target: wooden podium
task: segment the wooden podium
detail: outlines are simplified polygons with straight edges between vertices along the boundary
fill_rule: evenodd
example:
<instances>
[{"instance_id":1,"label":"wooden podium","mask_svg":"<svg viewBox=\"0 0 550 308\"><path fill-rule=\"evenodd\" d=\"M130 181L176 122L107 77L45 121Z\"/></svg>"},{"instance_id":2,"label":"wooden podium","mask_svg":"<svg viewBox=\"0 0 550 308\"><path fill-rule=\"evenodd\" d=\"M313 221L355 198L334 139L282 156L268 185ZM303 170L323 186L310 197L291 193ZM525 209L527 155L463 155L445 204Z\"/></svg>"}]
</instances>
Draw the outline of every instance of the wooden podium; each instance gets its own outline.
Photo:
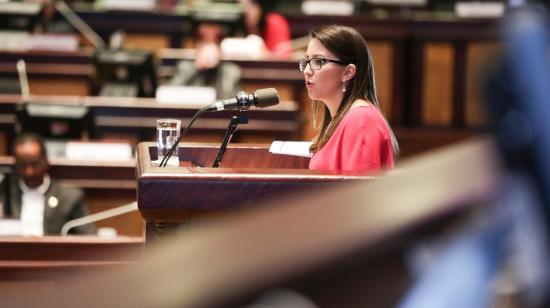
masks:
<instances>
[{"instance_id":1,"label":"wooden podium","mask_svg":"<svg viewBox=\"0 0 550 308\"><path fill-rule=\"evenodd\" d=\"M269 153L269 145L232 144L228 146L220 168L210 168L219 150L219 144L189 143L180 145L178 153L180 166L157 167L151 162L157 159L156 143L146 142L139 144L137 151L137 176L138 180L137 197L139 209L146 222L146 241L149 241L172 229L188 225L192 222L223 216L221 214L246 209L262 207L262 201L274 196L303 191L316 187L317 189L337 182L373 179L369 176L345 175L331 175L307 170L309 158Z\"/></svg>"}]
</instances>

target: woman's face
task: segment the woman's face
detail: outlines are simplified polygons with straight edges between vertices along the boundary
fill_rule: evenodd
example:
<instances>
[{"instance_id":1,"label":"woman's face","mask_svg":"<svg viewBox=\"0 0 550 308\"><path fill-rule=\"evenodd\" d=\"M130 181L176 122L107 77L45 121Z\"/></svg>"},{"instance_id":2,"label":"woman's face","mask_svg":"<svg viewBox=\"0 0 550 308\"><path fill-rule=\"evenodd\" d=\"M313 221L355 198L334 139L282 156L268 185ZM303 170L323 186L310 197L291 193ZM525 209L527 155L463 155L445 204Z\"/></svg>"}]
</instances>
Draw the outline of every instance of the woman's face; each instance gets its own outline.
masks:
<instances>
[{"instance_id":1,"label":"woman's face","mask_svg":"<svg viewBox=\"0 0 550 308\"><path fill-rule=\"evenodd\" d=\"M318 39L314 38L309 42L305 59L311 60L303 72L306 86L310 99L323 101L331 111L337 110L343 96L342 88L343 86L342 80L345 66L331 62L324 62L320 68L313 63L315 60L319 65L319 59L336 60L340 60L327 49L326 49Z\"/></svg>"}]
</instances>

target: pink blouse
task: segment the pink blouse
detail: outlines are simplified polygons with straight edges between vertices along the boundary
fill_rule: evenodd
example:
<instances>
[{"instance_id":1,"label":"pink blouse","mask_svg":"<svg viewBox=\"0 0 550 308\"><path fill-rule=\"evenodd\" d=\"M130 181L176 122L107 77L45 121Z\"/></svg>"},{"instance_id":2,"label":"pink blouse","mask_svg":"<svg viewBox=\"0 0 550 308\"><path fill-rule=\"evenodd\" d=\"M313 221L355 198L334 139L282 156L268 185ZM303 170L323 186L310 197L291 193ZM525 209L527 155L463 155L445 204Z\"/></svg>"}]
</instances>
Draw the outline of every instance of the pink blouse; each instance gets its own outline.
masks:
<instances>
[{"instance_id":1,"label":"pink blouse","mask_svg":"<svg viewBox=\"0 0 550 308\"><path fill-rule=\"evenodd\" d=\"M394 165L393 153L389 128L381 113L374 105L352 107L337 128L326 144L318 151L312 157L309 164L309 169L328 171L376 172L385 169L392 169Z\"/></svg>"},{"instance_id":2,"label":"pink blouse","mask_svg":"<svg viewBox=\"0 0 550 308\"><path fill-rule=\"evenodd\" d=\"M275 13L270 13L266 15L266 23L264 32L263 36L267 49L272 52L278 54L282 56L289 56L292 52L290 41L291 40L289 24L285 17L279 14Z\"/></svg>"}]
</instances>

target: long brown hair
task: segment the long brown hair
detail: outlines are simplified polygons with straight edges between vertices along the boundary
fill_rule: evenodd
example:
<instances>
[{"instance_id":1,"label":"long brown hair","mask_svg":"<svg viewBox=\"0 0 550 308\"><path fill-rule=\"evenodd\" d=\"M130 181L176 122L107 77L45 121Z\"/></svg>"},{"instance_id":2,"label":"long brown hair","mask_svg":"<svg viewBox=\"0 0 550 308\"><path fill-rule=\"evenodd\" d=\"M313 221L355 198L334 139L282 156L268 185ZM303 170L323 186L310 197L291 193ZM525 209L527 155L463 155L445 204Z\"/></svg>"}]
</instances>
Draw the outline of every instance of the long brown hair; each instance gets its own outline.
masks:
<instances>
[{"instance_id":1,"label":"long brown hair","mask_svg":"<svg viewBox=\"0 0 550 308\"><path fill-rule=\"evenodd\" d=\"M349 64L353 63L356 67L356 75L347 83L345 92L341 103L334 118L332 118L328 109L325 105L322 125L319 134L315 139L309 150L314 153L321 149L331 137L335 130L351 107L352 103L359 99L367 100L379 108L376 90L374 67L371 54L366 41L361 34L353 28L339 25L328 25L316 29L310 32L310 37L318 39L325 48L326 48L345 64ZM396 159L399 149L396 139L389 125L388 126L391 135L394 158ZM314 102L313 109L317 109L318 102ZM315 111L313 116L315 121L316 116Z\"/></svg>"}]
</instances>

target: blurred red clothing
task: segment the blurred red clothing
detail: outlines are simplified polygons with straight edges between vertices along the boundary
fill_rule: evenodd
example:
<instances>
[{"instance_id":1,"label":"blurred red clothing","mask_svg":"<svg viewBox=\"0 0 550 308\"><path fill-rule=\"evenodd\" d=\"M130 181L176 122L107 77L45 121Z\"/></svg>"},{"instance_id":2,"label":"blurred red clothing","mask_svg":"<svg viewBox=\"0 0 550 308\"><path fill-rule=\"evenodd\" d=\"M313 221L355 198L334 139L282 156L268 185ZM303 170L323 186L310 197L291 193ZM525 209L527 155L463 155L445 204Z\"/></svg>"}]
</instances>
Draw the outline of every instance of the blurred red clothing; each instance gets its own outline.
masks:
<instances>
[{"instance_id":1,"label":"blurred red clothing","mask_svg":"<svg viewBox=\"0 0 550 308\"><path fill-rule=\"evenodd\" d=\"M290 55L291 51L290 36L290 31L288 22L282 15L275 13L270 13L266 15L265 26L263 37L266 47L269 51L277 54L286 56Z\"/></svg>"}]
</instances>

